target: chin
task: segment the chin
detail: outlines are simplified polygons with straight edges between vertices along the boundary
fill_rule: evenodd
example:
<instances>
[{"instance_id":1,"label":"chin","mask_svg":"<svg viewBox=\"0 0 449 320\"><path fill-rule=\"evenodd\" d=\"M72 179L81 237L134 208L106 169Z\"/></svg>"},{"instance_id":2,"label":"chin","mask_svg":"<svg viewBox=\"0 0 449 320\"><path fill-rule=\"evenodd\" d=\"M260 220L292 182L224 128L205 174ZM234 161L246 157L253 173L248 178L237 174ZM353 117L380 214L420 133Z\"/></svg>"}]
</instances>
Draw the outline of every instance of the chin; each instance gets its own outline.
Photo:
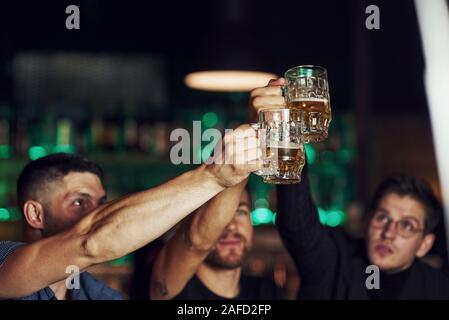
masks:
<instances>
[{"instance_id":1,"label":"chin","mask_svg":"<svg viewBox=\"0 0 449 320\"><path fill-rule=\"evenodd\" d=\"M397 265L399 264L392 263L392 257L381 257L375 254L374 255L370 255L370 263L379 267L380 270L384 272L395 272L404 269L403 266Z\"/></svg>"}]
</instances>

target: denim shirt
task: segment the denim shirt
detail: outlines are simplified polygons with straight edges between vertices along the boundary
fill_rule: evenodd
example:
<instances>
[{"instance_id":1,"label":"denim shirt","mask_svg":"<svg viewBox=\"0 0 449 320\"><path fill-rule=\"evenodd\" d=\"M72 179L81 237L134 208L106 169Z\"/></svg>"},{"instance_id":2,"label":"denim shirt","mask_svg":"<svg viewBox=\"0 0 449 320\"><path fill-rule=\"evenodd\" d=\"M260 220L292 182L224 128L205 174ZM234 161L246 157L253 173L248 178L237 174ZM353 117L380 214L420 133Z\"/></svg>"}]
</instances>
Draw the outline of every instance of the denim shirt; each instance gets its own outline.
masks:
<instances>
[{"instance_id":1,"label":"denim shirt","mask_svg":"<svg viewBox=\"0 0 449 320\"><path fill-rule=\"evenodd\" d=\"M82 272L79 277L80 287L79 289L72 289L68 290L68 297L72 300L119 300L123 299L120 293L106 286L103 282L99 281L87 272ZM53 291L50 287L46 287L30 295L18 298L14 300L57 300L57 299ZM0 241L0 266L13 251L26 244L24 243L8 241Z\"/></svg>"}]
</instances>

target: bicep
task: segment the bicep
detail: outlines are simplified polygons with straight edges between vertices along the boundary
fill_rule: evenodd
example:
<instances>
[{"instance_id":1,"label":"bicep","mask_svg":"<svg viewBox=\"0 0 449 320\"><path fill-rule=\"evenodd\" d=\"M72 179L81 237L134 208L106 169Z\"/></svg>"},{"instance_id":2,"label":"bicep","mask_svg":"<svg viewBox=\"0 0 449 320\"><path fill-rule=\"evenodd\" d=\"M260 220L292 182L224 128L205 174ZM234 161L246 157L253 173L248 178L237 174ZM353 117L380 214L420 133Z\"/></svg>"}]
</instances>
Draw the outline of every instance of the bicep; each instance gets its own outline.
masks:
<instances>
[{"instance_id":1,"label":"bicep","mask_svg":"<svg viewBox=\"0 0 449 320\"><path fill-rule=\"evenodd\" d=\"M0 266L0 297L5 298L15 298L29 295L65 278L69 274L66 274L66 268L71 265L75 265L81 269L87 267L88 261L82 256L81 249L81 240L75 238L69 233L63 233L21 247L15 250L6 258Z\"/></svg>"}]
</instances>

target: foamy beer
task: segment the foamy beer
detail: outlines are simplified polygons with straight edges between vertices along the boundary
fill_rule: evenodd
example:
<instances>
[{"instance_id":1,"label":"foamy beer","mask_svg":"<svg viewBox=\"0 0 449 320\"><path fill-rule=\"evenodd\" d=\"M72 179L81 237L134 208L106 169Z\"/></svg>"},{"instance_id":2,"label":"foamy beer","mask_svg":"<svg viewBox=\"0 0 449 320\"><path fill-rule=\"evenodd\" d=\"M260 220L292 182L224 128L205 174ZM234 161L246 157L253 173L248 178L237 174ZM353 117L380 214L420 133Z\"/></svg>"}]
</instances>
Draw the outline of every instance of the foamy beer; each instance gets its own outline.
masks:
<instances>
[{"instance_id":1,"label":"foamy beer","mask_svg":"<svg viewBox=\"0 0 449 320\"><path fill-rule=\"evenodd\" d=\"M285 109L268 109L259 111L259 123L253 128L257 129L262 149L263 168L255 173L263 176L264 182L275 184L291 184L300 182L301 172L305 162L304 147L302 142L301 127L301 111L293 109L283 108Z\"/></svg>"},{"instance_id":2,"label":"foamy beer","mask_svg":"<svg viewBox=\"0 0 449 320\"><path fill-rule=\"evenodd\" d=\"M327 73L326 69L322 67L306 65L307 66L298 66L290 69L285 72L286 83L283 89L288 108L302 110L302 133L304 136L304 142L318 142L327 139L329 125L332 119L331 112Z\"/></svg>"}]
</instances>

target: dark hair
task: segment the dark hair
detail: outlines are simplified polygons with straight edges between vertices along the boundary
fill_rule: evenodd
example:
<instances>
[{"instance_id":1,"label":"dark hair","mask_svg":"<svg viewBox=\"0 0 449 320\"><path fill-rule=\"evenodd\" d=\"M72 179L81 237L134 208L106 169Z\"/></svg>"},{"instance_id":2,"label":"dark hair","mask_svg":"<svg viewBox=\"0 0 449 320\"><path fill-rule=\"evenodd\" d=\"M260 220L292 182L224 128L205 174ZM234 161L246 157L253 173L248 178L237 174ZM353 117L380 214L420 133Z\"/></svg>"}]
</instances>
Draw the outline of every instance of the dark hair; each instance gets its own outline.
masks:
<instances>
[{"instance_id":1,"label":"dark hair","mask_svg":"<svg viewBox=\"0 0 449 320\"><path fill-rule=\"evenodd\" d=\"M441 204L434 194L429 184L425 181L409 175L401 174L395 174L383 180L377 188L371 200L369 210L372 212L377 209L379 203L383 196L391 193L395 193L401 196L409 196L422 204L425 209L425 214L426 212L424 230L425 234L432 233L439 222L442 208Z\"/></svg>"},{"instance_id":2,"label":"dark hair","mask_svg":"<svg viewBox=\"0 0 449 320\"><path fill-rule=\"evenodd\" d=\"M25 202L30 199L36 197L36 192L43 189L47 183L59 180L71 172L88 172L97 175L101 180L103 177L103 172L101 168L90 160L79 155L68 154L64 153L55 153L30 162L24 168L19 176L17 183L17 198L19 206L22 208Z\"/></svg>"}]
</instances>

